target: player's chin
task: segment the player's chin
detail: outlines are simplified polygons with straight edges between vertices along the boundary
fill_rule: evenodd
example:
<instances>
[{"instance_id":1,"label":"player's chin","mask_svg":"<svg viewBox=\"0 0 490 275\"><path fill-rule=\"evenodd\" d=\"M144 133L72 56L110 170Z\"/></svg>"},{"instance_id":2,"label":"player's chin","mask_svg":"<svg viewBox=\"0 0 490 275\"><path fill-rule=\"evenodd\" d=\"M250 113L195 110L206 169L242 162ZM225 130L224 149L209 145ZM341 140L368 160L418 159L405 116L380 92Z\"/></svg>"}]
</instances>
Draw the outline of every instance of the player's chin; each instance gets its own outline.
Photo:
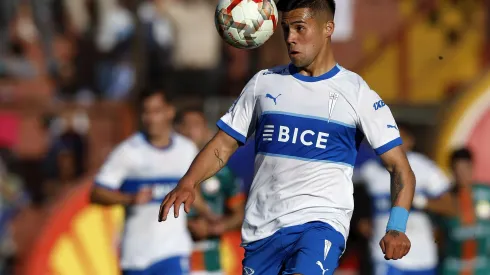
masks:
<instances>
[{"instance_id":1,"label":"player's chin","mask_svg":"<svg viewBox=\"0 0 490 275\"><path fill-rule=\"evenodd\" d=\"M302 62L302 59L296 56L294 56L290 54L289 56L292 64L296 67L302 67L304 66L304 62Z\"/></svg>"}]
</instances>

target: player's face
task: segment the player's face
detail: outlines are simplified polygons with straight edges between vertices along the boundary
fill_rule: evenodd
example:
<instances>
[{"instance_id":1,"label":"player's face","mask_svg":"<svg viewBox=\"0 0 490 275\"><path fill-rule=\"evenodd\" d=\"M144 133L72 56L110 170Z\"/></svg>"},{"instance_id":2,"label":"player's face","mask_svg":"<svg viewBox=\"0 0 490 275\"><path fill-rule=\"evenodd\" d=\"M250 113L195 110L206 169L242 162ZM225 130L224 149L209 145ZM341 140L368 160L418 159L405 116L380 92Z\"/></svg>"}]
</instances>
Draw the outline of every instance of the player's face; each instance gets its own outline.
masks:
<instances>
[{"instance_id":1,"label":"player's face","mask_svg":"<svg viewBox=\"0 0 490 275\"><path fill-rule=\"evenodd\" d=\"M454 176L457 182L461 184L468 184L472 182L473 176L472 162L469 160L457 160L453 165L453 170Z\"/></svg>"},{"instance_id":2,"label":"player's face","mask_svg":"<svg viewBox=\"0 0 490 275\"><path fill-rule=\"evenodd\" d=\"M326 22L320 15L315 16L311 9L305 8L300 9L296 9L288 12L284 12L282 18L281 22L288 51L288 54L293 64L297 67L304 68L310 66L321 51L325 48L327 41L333 31L333 22Z\"/></svg>"},{"instance_id":3,"label":"player's face","mask_svg":"<svg viewBox=\"0 0 490 275\"><path fill-rule=\"evenodd\" d=\"M143 125L147 133L151 136L157 136L164 132L168 130L170 126L174 116L174 110L172 106L166 102L162 95L156 94L149 97L144 100L143 105L142 119Z\"/></svg>"},{"instance_id":4,"label":"player's face","mask_svg":"<svg viewBox=\"0 0 490 275\"><path fill-rule=\"evenodd\" d=\"M187 112L184 116L180 125L179 126L179 131L185 136L189 138L196 143L197 146L201 147L205 145L208 140L209 134L209 130L207 126L207 123L202 113L196 112Z\"/></svg>"}]
</instances>

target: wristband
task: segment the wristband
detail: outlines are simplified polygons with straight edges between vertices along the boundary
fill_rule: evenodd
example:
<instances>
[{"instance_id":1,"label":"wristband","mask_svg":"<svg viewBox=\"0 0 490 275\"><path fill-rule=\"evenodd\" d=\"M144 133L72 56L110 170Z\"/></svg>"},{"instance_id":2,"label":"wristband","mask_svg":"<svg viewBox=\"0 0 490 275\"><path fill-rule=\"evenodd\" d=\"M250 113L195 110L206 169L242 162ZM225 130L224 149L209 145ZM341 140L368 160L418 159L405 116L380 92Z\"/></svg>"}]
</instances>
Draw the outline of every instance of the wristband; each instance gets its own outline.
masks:
<instances>
[{"instance_id":1,"label":"wristband","mask_svg":"<svg viewBox=\"0 0 490 275\"><path fill-rule=\"evenodd\" d=\"M409 212L404 208L402 207L396 206L391 209L391 210L389 219L386 230L387 231L393 230L405 233L406 229L406 225L408 220Z\"/></svg>"}]
</instances>

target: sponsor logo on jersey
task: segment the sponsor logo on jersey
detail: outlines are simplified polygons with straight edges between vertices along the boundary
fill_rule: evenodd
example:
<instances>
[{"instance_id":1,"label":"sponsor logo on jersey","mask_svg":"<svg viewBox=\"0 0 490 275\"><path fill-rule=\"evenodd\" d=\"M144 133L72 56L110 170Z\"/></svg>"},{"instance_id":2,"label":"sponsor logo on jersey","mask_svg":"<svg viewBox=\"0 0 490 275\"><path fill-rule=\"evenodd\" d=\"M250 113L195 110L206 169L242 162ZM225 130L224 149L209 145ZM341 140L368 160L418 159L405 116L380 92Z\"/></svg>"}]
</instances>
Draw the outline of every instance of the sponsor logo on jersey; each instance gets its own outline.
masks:
<instances>
[{"instance_id":1,"label":"sponsor logo on jersey","mask_svg":"<svg viewBox=\"0 0 490 275\"><path fill-rule=\"evenodd\" d=\"M383 100L380 100L376 102L373 105L373 107L375 111L385 106L386 106L386 105Z\"/></svg>"},{"instance_id":2,"label":"sponsor logo on jersey","mask_svg":"<svg viewBox=\"0 0 490 275\"><path fill-rule=\"evenodd\" d=\"M301 131L297 128L290 129L289 127L280 125L276 129L274 125L264 125L263 138L264 141L272 141L273 139L275 128L278 132L277 137L277 141L279 142L296 144L298 142L306 146L314 146L321 149L326 149L327 138L329 137L329 134L324 132L317 132L310 130L301 130Z\"/></svg>"},{"instance_id":3,"label":"sponsor logo on jersey","mask_svg":"<svg viewBox=\"0 0 490 275\"><path fill-rule=\"evenodd\" d=\"M283 68L280 70L268 70L262 73L262 75L266 75L275 74L283 74L287 72L288 68L286 67L287 68Z\"/></svg>"}]
</instances>

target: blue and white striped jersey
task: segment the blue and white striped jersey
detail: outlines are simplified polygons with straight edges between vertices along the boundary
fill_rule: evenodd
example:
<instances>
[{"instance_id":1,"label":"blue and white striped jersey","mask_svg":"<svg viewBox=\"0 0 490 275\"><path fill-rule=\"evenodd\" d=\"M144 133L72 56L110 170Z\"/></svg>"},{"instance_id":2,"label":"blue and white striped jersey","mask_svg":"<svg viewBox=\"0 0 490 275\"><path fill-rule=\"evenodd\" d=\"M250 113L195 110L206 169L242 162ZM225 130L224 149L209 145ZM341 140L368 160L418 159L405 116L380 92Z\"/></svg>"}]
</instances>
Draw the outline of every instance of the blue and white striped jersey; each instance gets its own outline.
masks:
<instances>
[{"instance_id":1,"label":"blue and white striped jersey","mask_svg":"<svg viewBox=\"0 0 490 275\"><path fill-rule=\"evenodd\" d=\"M137 133L123 142L112 152L96 177L96 184L103 187L127 193L135 194L144 186L151 187L153 196L153 200L149 204L131 206L126 209L126 220L121 248L121 268L126 269L137 270L146 268L155 263L167 258L177 256L189 257L192 247L192 241L188 232L186 216L182 206L179 218L174 218L173 214L168 215L167 221L163 224L157 221L160 203L169 192L174 189L180 179L186 172L197 153L197 148L190 140L178 134L173 134L171 138L171 144L165 148L156 148L149 143L143 134ZM173 213L172 207L169 213Z\"/></svg>"},{"instance_id":2,"label":"blue and white striped jersey","mask_svg":"<svg viewBox=\"0 0 490 275\"><path fill-rule=\"evenodd\" d=\"M259 72L250 80L239 97L217 124L219 128L242 143L254 134L256 150L254 179L246 206L246 212L242 232L243 243L247 243L268 237L281 228L313 221L327 222L347 238L353 207L353 191L352 176L358 148L363 138L367 138L377 154L381 154L401 144L397 126L390 110L376 93L370 89L360 76L337 65L332 70L318 77L310 77L299 74L293 64Z\"/></svg>"}]
</instances>

